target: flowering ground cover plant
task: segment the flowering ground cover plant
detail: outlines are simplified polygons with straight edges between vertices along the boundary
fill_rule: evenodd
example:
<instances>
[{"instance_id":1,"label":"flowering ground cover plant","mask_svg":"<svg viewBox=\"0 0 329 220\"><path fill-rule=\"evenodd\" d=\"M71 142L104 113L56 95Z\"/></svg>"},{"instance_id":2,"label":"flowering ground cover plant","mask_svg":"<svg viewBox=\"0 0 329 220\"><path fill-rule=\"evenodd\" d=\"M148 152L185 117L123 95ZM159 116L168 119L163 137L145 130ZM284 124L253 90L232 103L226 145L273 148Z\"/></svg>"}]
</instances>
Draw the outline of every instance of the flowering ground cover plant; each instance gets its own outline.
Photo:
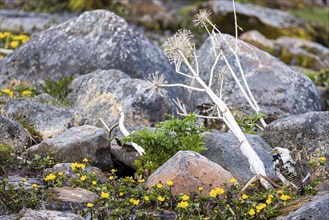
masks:
<instances>
[{"instance_id":1,"label":"flowering ground cover plant","mask_svg":"<svg viewBox=\"0 0 329 220\"><path fill-rule=\"evenodd\" d=\"M0 48L8 49L10 50L14 50L23 44L30 39L28 35L22 34L16 35L9 32L0 32ZM4 57L4 55L0 54L0 59Z\"/></svg>"}]
</instances>

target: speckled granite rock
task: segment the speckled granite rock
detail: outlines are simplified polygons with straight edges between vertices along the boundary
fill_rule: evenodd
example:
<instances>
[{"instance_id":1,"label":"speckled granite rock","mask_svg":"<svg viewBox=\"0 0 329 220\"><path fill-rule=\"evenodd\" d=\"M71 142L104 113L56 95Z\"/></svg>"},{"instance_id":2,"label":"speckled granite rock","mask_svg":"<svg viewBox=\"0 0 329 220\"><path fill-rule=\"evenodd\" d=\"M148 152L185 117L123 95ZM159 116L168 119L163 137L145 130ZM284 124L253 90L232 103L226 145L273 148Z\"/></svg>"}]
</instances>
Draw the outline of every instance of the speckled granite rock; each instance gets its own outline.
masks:
<instances>
[{"instance_id":1,"label":"speckled granite rock","mask_svg":"<svg viewBox=\"0 0 329 220\"><path fill-rule=\"evenodd\" d=\"M168 94L161 97L158 95L149 97L147 87L150 85L144 80L131 78L126 74L117 70L97 70L89 74L74 79L72 83L72 92L70 95L72 102L72 107L88 120L85 123L99 126L103 126L99 119L102 118L106 124L110 127L120 119L120 113L117 107L122 107L125 115L125 124L127 127L132 126L137 126L141 125L148 126L152 126L156 122L161 121L165 119L165 113L169 114L173 114L174 111L173 104Z\"/></svg>"},{"instance_id":2,"label":"speckled granite rock","mask_svg":"<svg viewBox=\"0 0 329 220\"><path fill-rule=\"evenodd\" d=\"M50 138L56 137L70 127L79 125L84 121L78 113L74 111L69 109L40 103L36 102L26 101L10 101L3 107L3 111L6 116L13 119L18 121L23 122L33 129L35 133L30 134L38 141L44 140Z\"/></svg>"},{"instance_id":3,"label":"speckled granite rock","mask_svg":"<svg viewBox=\"0 0 329 220\"><path fill-rule=\"evenodd\" d=\"M19 215L20 216L22 216L18 219L23 220L37 220L35 219L42 220L83 220L83 218L77 215L72 213L55 211L45 210L34 210L28 209L26 210L22 210Z\"/></svg>"},{"instance_id":4,"label":"speckled granite rock","mask_svg":"<svg viewBox=\"0 0 329 220\"><path fill-rule=\"evenodd\" d=\"M102 10L83 12L79 17L74 18L32 36L28 42L20 47L10 56L0 60L0 88L6 86L7 83L14 78L25 81L39 81L46 77L53 79L57 79L62 76L79 75L89 73L97 69L118 69L135 78L143 78L156 71L163 73L168 76L169 81L174 81L179 75L173 74L174 70L161 50L156 44L132 29L125 20L110 11Z\"/></svg>"},{"instance_id":5,"label":"speckled granite rock","mask_svg":"<svg viewBox=\"0 0 329 220\"><path fill-rule=\"evenodd\" d=\"M314 84L304 75L291 68L269 54L258 49L257 48L242 41L238 40L238 56L251 91L255 98L262 112L266 113L267 118L272 117L279 118L294 114L299 114L307 112L320 110L320 105L319 94ZM222 96L223 101L233 110L240 111L247 114L253 113L253 111L241 93L230 72L227 68L223 57L221 55L214 71L225 74ZM200 76L205 82L209 82L210 72L215 59L210 38L208 38L198 52L199 56L198 60L200 72ZM228 61L237 75L240 76L240 72L235 58L221 38L218 34L217 36L219 43L223 48ZM186 99L186 103L196 102L197 105L210 102L207 94L193 91ZM214 74L212 87L213 91L220 90L220 74ZM225 39L229 42L230 45L235 45L235 38L229 35L224 35ZM192 81L191 85L194 85Z\"/></svg>"},{"instance_id":6,"label":"speckled granite rock","mask_svg":"<svg viewBox=\"0 0 329 220\"><path fill-rule=\"evenodd\" d=\"M102 129L89 125L83 125L85 126L73 127L67 130L56 138L47 139L39 144L33 146L28 149L28 154L33 157L33 155L37 154L41 156L47 156L48 152L53 152L53 156L56 162L82 162L84 158L88 159L90 163L100 168L108 169L112 168L112 159L111 161L109 142L107 133Z\"/></svg>"},{"instance_id":7,"label":"speckled granite rock","mask_svg":"<svg viewBox=\"0 0 329 220\"><path fill-rule=\"evenodd\" d=\"M0 144L11 146L18 150L23 150L24 145L25 146L29 146L29 138L22 125L12 120L1 115L0 116Z\"/></svg>"}]
</instances>

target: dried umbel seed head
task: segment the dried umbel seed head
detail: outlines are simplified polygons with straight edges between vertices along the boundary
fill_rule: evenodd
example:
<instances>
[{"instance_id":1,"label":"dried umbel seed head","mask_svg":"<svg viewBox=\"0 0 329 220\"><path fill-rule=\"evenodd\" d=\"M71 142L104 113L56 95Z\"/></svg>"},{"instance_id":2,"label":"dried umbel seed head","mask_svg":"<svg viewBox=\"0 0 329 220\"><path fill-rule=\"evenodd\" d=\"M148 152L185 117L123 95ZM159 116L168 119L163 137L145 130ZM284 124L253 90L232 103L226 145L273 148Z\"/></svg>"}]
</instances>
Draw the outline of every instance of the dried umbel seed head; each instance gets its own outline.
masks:
<instances>
[{"instance_id":1,"label":"dried umbel seed head","mask_svg":"<svg viewBox=\"0 0 329 220\"><path fill-rule=\"evenodd\" d=\"M185 29L181 29L173 36L166 40L163 46L164 48L164 52L168 59L176 65L176 67L180 67L181 63L183 62L184 58L188 60L188 59L194 55L195 51L195 46L194 44L190 42L191 37L191 33L190 31Z\"/></svg>"},{"instance_id":2,"label":"dried umbel seed head","mask_svg":"<svg viewBox=\"0 0 329 220\"><path fill-rule=\"evenodd\" d=\"M166 84L167 84L167 81L165 79L163 74L160 75L158 72L157 72L150 74L150 75L146 80L149 84L149 86L145 89L150 90L148 94L151 96L156 93L157 93L161 96L167 93L167 91L161 87Z\"/></svg>"},{"instance_id":3,"label":"dried umbel seed head","mask_svg":"<svg viewBox=\"0 0 329 220\"><path fill-rule=\"evenodd\" d=\"M209 17L211 14L211 12L209 10L205 9L200 9L198 14L195 15L195 20L192 21L194 22L196 26L202 27L206 26L207 21L208 23L210 22Z\"/></svg>"}]
</instances>

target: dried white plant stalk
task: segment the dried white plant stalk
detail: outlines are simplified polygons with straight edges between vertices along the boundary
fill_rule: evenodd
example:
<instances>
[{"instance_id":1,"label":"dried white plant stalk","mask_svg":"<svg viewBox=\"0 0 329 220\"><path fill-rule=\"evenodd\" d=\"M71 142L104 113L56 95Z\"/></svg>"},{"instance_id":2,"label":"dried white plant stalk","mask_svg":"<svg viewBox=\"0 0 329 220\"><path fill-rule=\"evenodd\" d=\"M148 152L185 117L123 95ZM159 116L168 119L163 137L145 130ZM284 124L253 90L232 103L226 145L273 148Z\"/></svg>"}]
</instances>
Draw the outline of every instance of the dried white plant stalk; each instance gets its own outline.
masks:
<instances>
[{"instance_id":1,"label":"dried white plant stalk","mask_svg":"<svg viewBox=\"0 0 329 220\"><path fill-rule=\"evenodd\" d=\"M209 83L207 84L200 78L198 62L194 44L190 42L191 36L191 32L186 30L180 30L172 37L167 40L164 44L164 52L170 61L175 64L176 70L177 73L186 77L191 78L199 84L200 88L188 86L183 84L165 84L163 76L158 76L152 80L149 80L151 93L152 94L158 91L160 94L164 94L160 87L178 86L207 93L215 105L214 109L218 111L218 115L216 117L223 120L230 130L237 138L239 141L242 154L246 156L250 165L250 169L254 174L259 175L266 176L265 168L263 162L251 146L246 137L239 126L230 110L222 100L221 95L217 96L211 87L213 75L215 74L214 70L219 58L223 57L228 68L242 93L252 108L259 114L259 108L254 98L251 93L248 85L245 79L241 65L236 52L237 50L237 43L234 51L230 45L226 40L222 34L217 28L209 19L210 12L205 10L200 10L199 14L196 15L196 24L205 28L210 36L216 58L211 70ZM224 48L229 48L229 51L234 54L242 77L242 85L236 74L231 67L224 53ZM187 114L185 106L178 102L175 102L182 115ZM225 43L225 46L219 44L217 39L213 33L219 33ZM180 69L182 62L186 65L189 71L188 73L184 73ZM271 188L271 185L264 179L260 179L265 188ZM195 63L195 67L192 66L190 62L190 58L194 58ZM266 126L266 122L262 121L263 126ZM208 25L212 28L211 32L208 28ZM159 79L163 79L161 83L159 83ZM236 21L235 24L237 26Z\"/></svg>"}]
</instances>

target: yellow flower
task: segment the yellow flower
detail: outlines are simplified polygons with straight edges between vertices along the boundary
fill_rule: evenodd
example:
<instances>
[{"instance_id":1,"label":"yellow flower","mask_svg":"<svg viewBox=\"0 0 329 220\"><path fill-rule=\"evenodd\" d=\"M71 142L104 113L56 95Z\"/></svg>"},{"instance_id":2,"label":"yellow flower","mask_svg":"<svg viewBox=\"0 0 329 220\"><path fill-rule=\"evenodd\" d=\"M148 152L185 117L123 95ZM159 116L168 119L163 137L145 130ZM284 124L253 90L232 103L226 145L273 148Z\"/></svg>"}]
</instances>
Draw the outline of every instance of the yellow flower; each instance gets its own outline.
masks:
<instances>
[{"instance_id":1,"label":"yellow flower","mask_svg":"<svg viewBox=\"0 0 329 220\"><path fill-rule=\"evenodd\" d=\"M217 195L216 190L212 189L209 193L210 196L212 197L216 197Z\"/></svg>"},{"instance_id":2,"label":"yellow flower","mask_svg":"<svg viewBox=\"0 0 329 220\"><path fill-rule=\"evenodd\" d=\"M243 199L247 199L248 197L248 195L244 194L243 194L241 198Z\"/></svg>"},{"instance_id":3,"label":"yellow flower","mask_svg":"<svg viewBox=\"0 0 329 220\"><path fill-rule=\"evenodd\" d=\"M32 184L33 189L34 188L37 188L37 184Z\"/></svg>"},{"instance_id":4,"label":"yellow flower","mask_svg":"<svg viewBox=\"0 0 329 220\"><path fill-rule=\"evenodd\" d=\"M169 180L171 181L167 181L166 183L168 186L172 186L174 184L173 181Z\"/></svg>"},{"instance_id":5,"label":"yellow flower","mask_svg":"<svg viewBox=\"0 0 329 220\"><path fill-rule=\"evenodd\" d=\"M253 208L251 209L250 210L248 213L251 217L252 216L256 214Z\"/></svg>"},{"instance_id":6,"label":"yellow flower","mask_svg":"<svg viewBox=\"0 0 329 220\"><path fill-rule=\"evenodd\" d=\"M268 198L266 201L266 202L269 206L272 202L271 198Z\"/></svg>"},{"instance_id":7,"label":"yellow flower","mask_svg":"<svg viewBox=\"0 0 329 220\"><path fill-rule=\"evenodd\" d=\"M81 164L76 162L75 163L71 163L71 167L73 171L77 169L84 169L86 165L85 164Z\"/></svg>"},{"instance_id":8,"label":"yellow flower","mask_svg":"<svg viewBox=\"0 0 329 220\"><path fill-rule=\"evenodd\" d=\"M178 203L177 207L181 208L186 209L187 206L188 208L189 203L185 201L180 201L182 202Z\"/></svg>"},{"instance_id":9,"label":"yellow flower","mask_svg":"<svg viewBox=\"0 0 329 220\"><path fill-rule=\"evenodd\" d=\"M255 185L256 184L252 183L248 186L252 187L255 186Z\"/></svg>"},{"instance_id":10,"label":"yellow flower","mask_svg":"<svg viewBox=\"0 0 329 220\"><path fill-rule=\"evenodd\" d=\"M91 208L95 205L94 204L89 202L88 204L87 202L87 207Z\"/></svg>"},{"instance_id":11,"label":"yellow flower","mask_svg":"<svg viewBox=\"0 0 329 220\"><path fill-rule=\"evenodd\" d=\"M92 180L92 185L96 185L97 183L98 182L94 180L93 182Z\"/></svg>"},{"instance_id":12,"label":"yellow flower","mask_svg":"<svg viewBox=\"0 0 329 220\"><path fill-rule=\"evenodd\" d=\"M116 169L112 169L110 170L112 174L114 174L118 171Z\"/></svg>"},{"instance_id":13,"label":"yellow flower","mask_svg":"<svg viewBox=\"0 0 329 220\"><path fill-rule=\"evenodd\" d=\"M285 207L287 205L286 201L284 201L283 204Z\"/></svg>"},{"instance_id":14,"label":"yellow flower","mask_svg":"<svg viewBox=\"0 0 329 220\"><path fill-rule=\"evenodd\" d=\"M326 160L327 159L323 156L324 157L320 157L319 160L321 162L325 162Z\"/></svg>"},{"instance_id":15,"label":"yellow flower","mask_svg":"<svg viewBox=\"0 0 329 220\"><path fill-rule=\"evenodd\" d=\"M215 190L218 195L220 195L224 193L225 192L223 188L216 188Z\"/></svg>"},{"instance_id":16,"label":"yellow flower","mask_svg":"<svg viewBox=\"0 0 329 220\"><path fill-rule=\"evenodd\" d=\"M17 41L12 41L11 43L10 41L10 46L14 49L15 49L19 46L19 42Z\"/></svg>"},{"instance_id":17,"label":"yellow flower","mask_svg":"<svg viewBox=\"0 0 329 220\"><path fill-rule=\"evenodd\" d=\"M51 173L52 174L47 175L44 180L47 181L51 180L49 181L51 181L55 179L56 179L56 175L55 175Z\"/></svg>"},{"instance_id":18,"label":"yellow flower","mask_svg":"<svg viewBox=\"0 0 329 220\"><path fill-rule=\"evenodd\" d=\"M119 196L123 196L124 194L125 193L121 192L120 191Z\"/></svg>"},{"instance_id":19,"label":"yellow flower","mask_svg":"<svg viewBox=\"0 0 329 220\"><path fill-rule=\"evenodd\" d=\"M109 176L109 180L113 180L115 178L113 176Z\"/></svg>"},{"instance_id":20,"label":"yellow flower","mask_svg":"<svg viewBox=\"0 0 329 220\"><path fill-rule=\"evenodd\" d=\"M26 178L22 178L22 182L26 182Z\"/></svg>"},{"instance_id":21,"label":"yellow flower","mask_svg":"<svg viewBox=\"0 0 329 220\"><path fill-rule=\"evenodd\" d=\"M132 204L137 205L138 205L140 201L138 200L136 200L132 198L129 200Z\"/></svg>"},{"instance_id":22,"label":"yellow flower","mask_svg":"<svg viewBox=\"0 0 329 220\"><path fill-rule=\"evenodd\" d=\"M156 185L158 189L160 189L164 186L160 183L159 183Z\"/></svg>"},{"instance_id":23,"label":"yellow flower","mask_svg":"<svg viewBox=\"0 0 329 220\"><path fill-rule=\"evenodd\" d=\"M82 175L80 178L80 180L85 181L87 177L85 176L87 175Z\"/></svg>"},{"instance_id":24,"label":"yellow flower","mask_svg":"<svg viewBox=\"0 0 329 220\"><path fill-rule=\"evenodd\" d=\"M280 198L281 200L285 201L290 199L291 197L288 195L282 194Z\"/></svg>"},{"instance_id":25,"label":"yellow flower","mask_svg":"<svg viewBox=\"0 0 329 220\"><path fill-rule=\"evenodd\" d=\"M62 176L63 174L63 172L58 172L58 174L57 172L58 176Z\"/></svg>"},{"instance_id":26,"label":"yellow flower","mask_svg":"<svg viewBox=\"0 0 329 220\"><path fill-rule=\"evenodd\" d=\"M166 199L164 197L160 196L158 196L157 199L161 202L162 202Z\"/></svg>"},{"instance_id":27,"label":"yellow flower","mask_svg":"<svg viewBox=\"0 0 329 220\"><path fill-rule=\"evenodd\" d=\"M102 191L101 193L101 197L105 199L109 197L109 193L108 192L104 192Z\"/></svg>"},{"instance_id":28,"label":"yellow flower","mask_svg":"<svg viewBox=\"0 0 329 220\"><path fill-rule=\"evenodd\" d=\"M146 181L143 179L138 180L139 183L142 183Z\"/></svg>"},{"instance_id":29,"label":"yellow flower","mask_svg":"<svg viewBox=\"0 0 329 220\"><path fill-rule=\"evenodd\" d=\"M198 190L201 191L203 190L203 187L198 187Z\"/></svg>"},{"instance_id":30,"label":"yellow flower","mask_svg":"<svg viewBox=\"0 0 329 220\"><path fill-rule=\"evenodd\" d=\"M232 178L228 181L231 183L235 183L236 181L236 179L234 178Z\"/></svg>"},{"instance_id":31,"label":"yellow flower","mask_svg":"<svg viewBox=\"0 0 329 220\"><path fill-rule=\"evenodd\" d=\"M144 200L147 201L149 201L149 196L144 196Z\"/></svg>"},{"instance_id":32,"label":"yellow flower","mask_svg":"<svg viewBox=\"0 0 329 220\"><path fill-rule=\"evenodd\" d=\"M283 194L283 191L281 190L277 190L277 194Z\"/></svg>"},{"instance_id":33,"label":"yellow flower","mask_svg":"<svg viewBox=\"0 0 329 220\"><path fill-rule=\"evenodd\" d=\"M2 89L2 93L3 93L11 97L13 97L14 93L8 88L7 88L3 90Z\"/></svg>"},{"instance_id":34,"label":"yellow flower","mask_svg":"<svg viewBox=\"0 0 329 220\"><path fill-rule=\"evenodd\" d=\"M258 212L259 212L266 207L266 204L262 203L256 206L257 213Z\"/></svg>"},{"instance_id":35,"label":"yellow flower","mask_svg":"<svg viewBox=\"0 0 329 220\"><path fill-rule=\"evenodd\" d=\"M272 196L274 195L270 194L269 193L268 198L272 199L274 197Z\"/></svg>"},{"instance_id":36,"label":"yellow flower","mask_svg":"<svg viewBox=\"0 0 329 220\"><path fill-rule=\"evenodd\" d=\"M22 96L31 96L32 94L32 92L28 90L24 90L22 93Z\"/></svg>"},{"instance_id":37,"label":"yellow flower","mask_svg":"<svg viewBox=\"0 0 329 220\"><path fill-rule=\"evenodd\" d=\"M184 202L185 201L189 200L190 197L184 194L181 198Z\"/></svg>"},{"instance_id":38,"label":"yellow flower","mask_svg":"<svg viewBox=\"0 0 329 220\"><path fill-rule=\"evenodd\" d=\"M88 161L87 157L86 159L85 157L83 160L84 163L87 163Z\"/></svg>"}]
</instances>

